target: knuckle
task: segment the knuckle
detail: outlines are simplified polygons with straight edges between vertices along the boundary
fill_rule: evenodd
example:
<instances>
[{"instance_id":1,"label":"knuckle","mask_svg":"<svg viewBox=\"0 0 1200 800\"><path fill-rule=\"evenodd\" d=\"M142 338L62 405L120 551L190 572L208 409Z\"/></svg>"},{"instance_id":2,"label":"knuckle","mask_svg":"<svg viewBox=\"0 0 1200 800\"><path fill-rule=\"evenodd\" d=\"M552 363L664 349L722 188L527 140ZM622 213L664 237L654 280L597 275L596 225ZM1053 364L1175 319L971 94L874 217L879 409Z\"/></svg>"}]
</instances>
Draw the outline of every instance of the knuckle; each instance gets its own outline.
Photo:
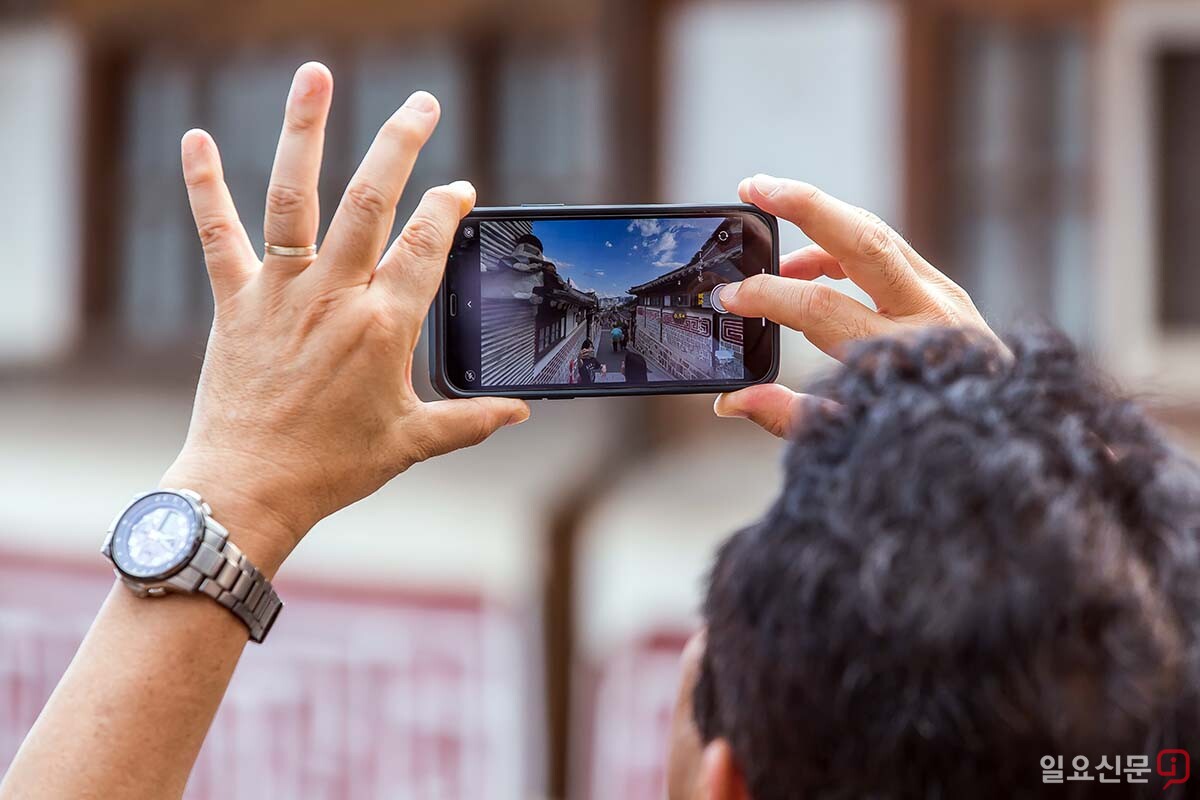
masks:
<instances>
[{"instance_id":1,"label":"knuckle","mask_svg":"<svg viewBox=\"0 0 1200 800\"><path fill-rule=\"evenodd\" d=\"M875 338L879 333L869 325L866 320L855 318L850 318L844 324L844 333L846 339L854 341L861 341Z\"/></svg>"},{"instance_id":2,"label":"knuckle","mask_svg":"<svg viewBox=\"0 0 1200 800\"><path fill-rule=\"evenodd\" d=\"M407 248L412 252L422 255L433 255L439 253L446 246L444 238L438 225L434 219L425 215L419 215L413 217L402 231L401 237Z\"/></svg>"},{"instance_id":3,"label":"knuckle","mask_svg":"<svg viewBox=\"0 0 1200 800\"><path fill-rule=\"evenodd\" d=\"M405 453L404 459L416 463L423 462L439 454L438 438L428 423L424 423L409 427L402 436L405 446L399 449Z\"/></svg>"},{"instance_id":4,"label":"knuckle","mask_svg":"<svg viewBox=\"0 0 1200 800\"><path fill-rule=\"evenodd\" d=\"M812 208L820 207L825 201L825 193L819 188L810 184L805 183L799 185L796 191L798 201L802 203L805 207Z\"/></svg>"},{"instance_id":5,"label":"knuckle","mask_svg":"<svg viewBox=\"0 0 1200 800\"><path fill-rule=\"evenodd\" d=\"M477 398L472 398L471 402L476 406L477 413L473 415L467 438L471 447L480 444L490 436L492 429L489 410L486 404Z\"/></svg>"},{"instance_id":6,"label":"knuckle","mask_svg":"<svg viewBox=\"0 0 1200 800\"><path fill-rule=\"evenodd\" d=\"M346 201L350 208L361 215L369 217L376 217L384 215L390 212L392 205L384 194L371 184L364 182L356 182L349 187L346 192Z\"/></svg>"},{"instance_id":7,"label":"knuckle","mask_svg":"<svg viewBox=\"0 0 1200 800\"><path fill-rule=\"evenodd\" d=\"M437 215L457 213L459 206L458 196L447 186L436 186L425 191L423 200L424 204L431 207Z\"/></svg>"},{"instance_id":8,"label":"knuckle","mask_svg":"<svg viewBox=\"0 0 1200 800\"><path fill-rule=\"evenodd\" d=\"M315 129L320 118L318 114L297 112L294 111L285 115L284 125L286 133L293 134L307 134Z\"/></svg>"},{"instance_id":9,"label":"knuckle","mask_svg":"<svg viewBox=\"0 0 1200 800\"><path fill-rule=\"evenodd\" d=\"M269 214L284 215L289 215L300 210L305 206L308 199L306 193L294 187L282 184L271 184L268 189L267 196L267 209Z\"/></svg>"},{"instance_id":10,"label":"knuckle","mask_svg":"<svg viewBox=\"0 0 1200 800\"><path fill-rule=\"evenodd\" d=\"M787 217L795 223L802 226L815 217L819 217L826 202L826 195L822 190L812 184L801 182L794 182L785 185L781 192L781 198L785 205L784 210Z\"/></svg>"},{"instance_id":11,"label":"knuckle","mask_svg":"<svg viewBox=\"0 0 1200 800\"><path fill-rule=\"evenodd\" d=\"M953 298L941 298L937 304L936 319L939 324L946 327L970 327L978 314L968 299L965 303Z\"/></svg>"},{"instance_id":12,"label":"knuckle","mask_svg":"<svg viewBox=\"0 0 1200 800\"><path fill-rule=\"evenodd\" d=\"M811 323L820 323L828 320L836 315L838 308L836 291L822 284L814 283L798 283L795 289L794 305L798 309L801 319Z\"/></svg>"},{"instance_id":13,"label":"knuckle","mask_svg":"<svg viewBox=\"0 0 1200 800\"><path fill-rule=\"evenodd\" d=\"M231 221L223 217L212 217L197 221L197 232L203 248L207 251L222 246L233 234L233 225Z\"/></svg>"},{"instance_id":14,"label":"knuckle","mask_svg":"<svg viewBox=\"0 0 1200 800\"><path fill-rule=\"evenodd\" d=\"M771 283L771 277L763 274L755 274L743 280L741 288L736 295L740 298L744 295L753 301L758 302L768 296Z\"/></svg>"},{"instance_id":15,"label":"knuckle","mask_svg":"<svg viewBox=\"0 0 1200 800\"><path fill-rule=\"evenodd\" d=\"M210 184L215 183L217 175L216 171L209 167L198 167L192 166L184 171L184 183L186 188L190 190L201 188Z\"/></svg>"},{"instance_id":16,"label":"knuckle","mask_svg":"<svg viewBox=\"0 0 1200 800\"><path fill-rule=\"evenodd\" d=\"M299 320L297 329L302 339L324 325L336 313L340 299L336 292L326 291L317 294L310 298L303 308Z\"/></svg>"},{"instance_id":17,"label":"knuckle","mask_svg":"<svg viewBox=\"0 0 1200 800\"><path fill-rule=\"evenodd\" d=\"M769 433L777 438L787 438L790 426L790 421L786 415L777 415L761 422L760 425Z\"/></svg>"},{"instance_id":18,"label":"knuckle","mask_svg":"<svg viewBox=\"0 0 1200 800\"><path fill-rule=\"evenodd\" d=\"M398 144L405 149L417 149L423 144L425 137L425 126L410 113L398 113L391 118L382 126L381 133Z\"/></svg>"},{"instance_id":19,"label":"knuckle","mask_svg":"<svg viewBox=\"0 0 1200 800\"><path fill-rule=\"evenodd\" d=\"M889 255L894 247L893 232L877 215L865 210L859 212L854 234L854 241L855 251L869 260L879 260Z\"/></svg>"},{"instance_id":20,"label":"knuckle","mask_svg":"<svg viewBox=\"0 0 1200 800\"><path fill-rule=\"evenodd\" d=\"M962 307L974 310L974 303L968 292L960 285L948 278L945 278L945 291L953 302Z\"/></svg>"}]
</instances>

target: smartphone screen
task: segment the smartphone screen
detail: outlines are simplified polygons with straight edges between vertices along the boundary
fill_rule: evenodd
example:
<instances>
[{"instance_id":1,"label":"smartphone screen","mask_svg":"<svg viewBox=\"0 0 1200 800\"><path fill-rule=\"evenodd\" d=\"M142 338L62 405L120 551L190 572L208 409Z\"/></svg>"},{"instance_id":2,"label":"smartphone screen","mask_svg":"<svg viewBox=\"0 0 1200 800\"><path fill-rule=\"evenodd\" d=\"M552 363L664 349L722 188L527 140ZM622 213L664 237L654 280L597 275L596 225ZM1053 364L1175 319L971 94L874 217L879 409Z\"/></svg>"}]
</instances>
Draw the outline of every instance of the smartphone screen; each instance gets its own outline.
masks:
<instances>
[{"instance_id":1,"label":"smartphone screen","mask_svg":"<svg viewBox=\"0 0 1200 800\"><path fill-rule=\"evenodd\" d=\"M755 383L771 375L776 363L774 329L766 321L727 314L713 300L713 290L755 274L777 271L773 226L759 211L726 209L721 214L692 209L646 213L547 211L523 216L480 210L463 220L448 263L445 287L445 382L461 392L525 396L640 393L686 389L717 390Z\"/></svg>"}]
</instances>

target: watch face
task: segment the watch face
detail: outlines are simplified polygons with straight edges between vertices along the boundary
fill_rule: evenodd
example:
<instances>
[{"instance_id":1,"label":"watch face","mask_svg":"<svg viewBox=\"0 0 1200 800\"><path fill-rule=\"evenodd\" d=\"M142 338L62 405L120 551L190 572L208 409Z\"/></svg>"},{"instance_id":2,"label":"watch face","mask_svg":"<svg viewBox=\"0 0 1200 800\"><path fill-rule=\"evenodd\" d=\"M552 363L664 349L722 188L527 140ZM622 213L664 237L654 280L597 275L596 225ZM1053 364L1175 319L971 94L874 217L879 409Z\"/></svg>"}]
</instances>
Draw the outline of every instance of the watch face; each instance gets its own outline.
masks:
<instances>
[{"instance_id":1,"label":"watch face","mask_svg":"<svg viewBox=\"0 0 1200 800\"><path fill-rule=\"evenodd\" d=\"M139 499L121 516L114 530L112 545L113 560L121 572L134 578L157 579L167 577L190 560L200 540L203 524L199 513L191 501L181 495L170 492L158 492Z\"/></svg>"}]
</instances>

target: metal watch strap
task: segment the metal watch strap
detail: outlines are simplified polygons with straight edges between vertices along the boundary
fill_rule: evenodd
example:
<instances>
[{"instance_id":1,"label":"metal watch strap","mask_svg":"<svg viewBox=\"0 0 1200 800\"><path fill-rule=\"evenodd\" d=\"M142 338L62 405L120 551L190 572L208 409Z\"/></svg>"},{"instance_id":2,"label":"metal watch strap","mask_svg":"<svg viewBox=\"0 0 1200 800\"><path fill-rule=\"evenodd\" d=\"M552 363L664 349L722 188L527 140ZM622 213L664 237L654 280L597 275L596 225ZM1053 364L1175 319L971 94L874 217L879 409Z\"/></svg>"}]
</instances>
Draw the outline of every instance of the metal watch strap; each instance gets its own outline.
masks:
<instances>
[{"instance_id":1,"label":"metal watch strap","mask_svg":"<svg viewBox=\"0 0 1200 800\"><path fill-rule=\"evenodd\" d=\"M265 638L283 605L270 583L227 536L222 528L209 519L202 541L189 566L202 576L195 589L211 597L234 613L249 628L251 640L260 644Z\"/></svg>"}]
</instances>

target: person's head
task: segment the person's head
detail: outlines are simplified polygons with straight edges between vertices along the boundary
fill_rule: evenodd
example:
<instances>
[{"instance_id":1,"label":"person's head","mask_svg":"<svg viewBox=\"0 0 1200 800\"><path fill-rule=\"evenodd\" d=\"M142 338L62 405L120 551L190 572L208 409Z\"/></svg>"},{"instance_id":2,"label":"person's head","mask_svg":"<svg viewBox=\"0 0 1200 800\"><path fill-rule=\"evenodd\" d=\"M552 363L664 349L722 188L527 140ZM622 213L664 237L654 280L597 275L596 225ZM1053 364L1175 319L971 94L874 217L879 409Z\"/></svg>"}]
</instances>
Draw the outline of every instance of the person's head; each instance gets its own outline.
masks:
<instances>
[{"instance_id":1,"label":"person's head","mask_svg":"<svg viewBox=\"0 0 1200 800\"><path fill-rule=\"evenodd\" d=\"M1147 755L1153 771L1158 750L1197 745L1200 702L1200 470L1161 439L1135 405L1115 395L1062 338L1044 333L1013 340L1011 358L992 343L962 331L938 330L911 341L881 341L862 346L817 394L788 454L783 492L761 521L729 538L715 558L703 607L706 629L687 649L669 773L671 798L1012 797L1090 795L1096 782L1043 786L1042 756L1062 756L1069 777L1073 756L1087 756L1093 778L1100 756ZM1164 781L1151 771L1148 794L1161 795ZM1140 787L1120 785L1126 797Z\"/></svg>"},{"instance_id":2,"label":"person's head","mask_svg":"<svg viewBox=\"0 0 1200 800\"><path fill-rule=\"evenodd\" d=\"M584 339L582 343L581 350L590 350L594 349L594 345L591 339Z\"/></svg>"},{"instance_id":3,"label":"person's head","mask_svg":"<svg viewBox=\"0 0 1200 800\"><path fill-rule=\"evenodd\" d=\"M542 261L544 249L542 241L537 237L531 234L524 234L517 237L514 242L513 255L523 260L532 261Z\"/></svg>"},{"instance_id":4,"label":"person's head","mask_svg":"<svg viewBox=\"0 0 1200 800\"><path fill-rule=\"evenodd\" d=\"M627 353L622 365L622 372L631 380L647 380L647 366L643 357L636 353Z\"/></svg>"}]
</instances>

